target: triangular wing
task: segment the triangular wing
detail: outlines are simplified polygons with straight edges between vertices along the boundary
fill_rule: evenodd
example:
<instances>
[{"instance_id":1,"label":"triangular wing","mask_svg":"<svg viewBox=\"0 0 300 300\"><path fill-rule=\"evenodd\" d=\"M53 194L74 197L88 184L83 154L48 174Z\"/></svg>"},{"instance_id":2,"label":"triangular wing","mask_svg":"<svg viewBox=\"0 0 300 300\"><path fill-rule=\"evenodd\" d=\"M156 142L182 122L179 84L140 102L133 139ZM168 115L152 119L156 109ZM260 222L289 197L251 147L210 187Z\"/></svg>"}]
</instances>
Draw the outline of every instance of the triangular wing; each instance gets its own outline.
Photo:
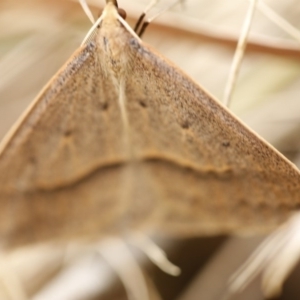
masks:
<instances>
[{"instance_id":1,"label":"triangular wing","mask_svg":"<svg viewBox=\"0 0 300 300\"><path fill-rule=\"evenodd\" d=\"M79 50L46 87L3 144L0 153L0 233L5 243L14 244L58 238L69 238L87 235L91 236L132 227L154 229L180 235L263 231L272 228L298 208L300 201L300 172L275 150L247 128L207 93L171 63L141 41L132 33L114 9L107 10L97 33L86 46Z\"/></svg>"},{"instance_id":2,"label":"triangular wing","mask_svg":"<svg viewBox=\"0 0 300 300\"><path fill-rule=\"evenodd\" d=\"M132 218L146 224L145 211L149 214L149 226L178 235L229 233L246 233L263 232L272 229L300 207L300 172L278 152L249 129L180 70L169 62L154 50L144 44L130 42L130 54L132 71L127 79L126 90L129 120L131 125L132 141L135 151L142 161L139 172L144 174L149 190L153 190L152 203L152 211L149 206L139 215L139 211L132 212ZM134 202L130 207L134 207L142 200L133 196Z\"/></svg>"},{"instance_id":3,"label":"triangular wing","mask_svg":"<svg viewBox=\"0 0 300 300\"><path fill-rule=\"evenodd\" d=\"M123 211L122 196L117 188L122 180L122 167L125 157L121 141L122 127L117 100L117 90L111 80L101 68L96 44L92 42L77 51L53 78L37 98L3 143L0 153L0 233L2 240L9 244L38 241L49 238L79 236L88 232L97 232L100 227L107 232L112 229Z\"/></svg>"}]
</instances>

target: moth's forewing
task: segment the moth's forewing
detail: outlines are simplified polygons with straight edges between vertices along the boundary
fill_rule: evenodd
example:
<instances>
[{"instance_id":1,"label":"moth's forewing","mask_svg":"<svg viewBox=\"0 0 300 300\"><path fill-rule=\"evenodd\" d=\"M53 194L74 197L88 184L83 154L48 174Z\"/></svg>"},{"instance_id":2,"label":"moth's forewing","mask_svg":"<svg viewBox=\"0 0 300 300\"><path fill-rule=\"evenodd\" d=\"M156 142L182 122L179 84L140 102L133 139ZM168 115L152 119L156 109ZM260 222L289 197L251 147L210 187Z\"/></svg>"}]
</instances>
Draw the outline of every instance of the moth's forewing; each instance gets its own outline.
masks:
<instances>
[{"instance_id":1,"label":"moth's forewing","mask_svg":"<svg viewBox=\"0 0 300 300\"><path fill-rule=\"evenodd\" d=\"M72 56L70 60L49 83L3 143L0 155L0 233L5 244L17 244L52 239L66 239L84 236L93 236L133 227L159 230L177 235L190 235L264 231L273 227L284 220L292 212L297 209L300 201L300 178L299 171L270 146L247 128L207 93L175 66L132 34L116 15L114 8L110 8L94 38ZM125 102L129 128L125 130L119 104Z\"/></svg>"}]
</instances>

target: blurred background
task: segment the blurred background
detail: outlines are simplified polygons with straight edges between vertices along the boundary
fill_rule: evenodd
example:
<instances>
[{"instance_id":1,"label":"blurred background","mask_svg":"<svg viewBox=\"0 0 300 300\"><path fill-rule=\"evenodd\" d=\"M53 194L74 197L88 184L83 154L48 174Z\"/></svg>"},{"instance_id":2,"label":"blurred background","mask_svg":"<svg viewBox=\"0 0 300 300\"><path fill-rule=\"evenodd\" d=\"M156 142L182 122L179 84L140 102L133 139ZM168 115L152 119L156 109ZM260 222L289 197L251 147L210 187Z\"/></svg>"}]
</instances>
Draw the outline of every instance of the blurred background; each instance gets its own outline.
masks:
<instances>
[{"instance_id":1,"label":"blurred background","mask_svg":"<svg viewBox=\"0 0 300 300\"><path fill-rule=\"evenodd\" d=\"M0 0L0 140L32 100L81 43L91 24L76 0ZM234 113L296 164L300 165L299 151L300 147L300 41L292 37L267 18L265 14L257 9L253 22L246 53L234 92L231 108ZM222 98L237 41L249 4L246 0L188 0L162 15L151 24L142 38L175 63L218 99ZM0 299L7 300L33 299L38 300L127 299L123 285L108 258L101 256L94 246L76 243L65 245L33 245L4 254L0 268ZM171 261L181 267L182 274L176 278L164 273L151 263L141 251L129 243L129 248L143 269L151 299L171 300L222 299L226 293L228 278L243 262L263 238L262 236L244 237L210 237L185 240L174 240L167 237L155 236L154 241L166 251ZM270 0L265 2L284 19L295 27L300 29L300 6L297 0ZM300 275L300 270L297 266L284 286L282 295L273 299L300 299L300 287L297 281ZM140 1L120 0L118 5L127 11L128 22L133 25L147 4L148 0ZM258 277L246 290L230 299L264 299L260 287L260 281ZM104 0L88 1L94 16L98 16L104 4ZM130 275L128 258L118 247L118 242L112 245ZM161 0L150 15L170 4L170 0Z\"/></svg>"}]
</instances>

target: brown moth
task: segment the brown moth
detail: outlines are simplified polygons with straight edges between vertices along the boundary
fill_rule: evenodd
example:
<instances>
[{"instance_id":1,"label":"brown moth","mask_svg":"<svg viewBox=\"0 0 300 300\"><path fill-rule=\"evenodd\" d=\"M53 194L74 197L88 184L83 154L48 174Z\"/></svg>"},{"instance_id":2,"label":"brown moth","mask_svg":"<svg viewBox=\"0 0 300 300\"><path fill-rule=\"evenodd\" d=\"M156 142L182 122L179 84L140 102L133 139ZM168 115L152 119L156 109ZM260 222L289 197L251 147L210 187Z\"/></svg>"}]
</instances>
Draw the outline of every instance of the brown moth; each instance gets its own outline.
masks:
<instances>
[{"instance_id":1,"label":"brown moth","mask_svg":"<svg viewBox=\"0 0 300 300\"><path fill-rule=\"evenodd\" d=\"M45 87L2 142L0 146L0 231L2 245L6 247L52 239L67 239L83 237L96 237L100 235L135 228L160 231L178 236L232 233L251 233L268 231L283 221L300 206L300 174L298 169L271 146L244 125L224 107L173 64L141 40L118 13L116 0L107 0L107 4L90 37L72 56Z\"/></svg>"}]
</instances>

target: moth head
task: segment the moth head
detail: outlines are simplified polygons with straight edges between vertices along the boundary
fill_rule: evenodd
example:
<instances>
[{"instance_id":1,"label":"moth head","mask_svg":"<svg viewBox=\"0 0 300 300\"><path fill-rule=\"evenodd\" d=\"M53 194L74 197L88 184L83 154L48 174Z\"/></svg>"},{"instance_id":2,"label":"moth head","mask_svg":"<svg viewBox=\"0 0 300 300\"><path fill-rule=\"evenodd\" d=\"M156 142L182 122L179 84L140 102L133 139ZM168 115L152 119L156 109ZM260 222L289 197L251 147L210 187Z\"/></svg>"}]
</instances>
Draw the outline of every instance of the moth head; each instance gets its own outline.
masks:
<instances>
[{"instance_id":1,"label":"moth head","mask_svg":"<svg viewBox=\"0 0 300 300\"><path fill-rule=\"evenodd\" d=\"M116 0L106 0L106 4L111 3L116 7L119 15L125 20L126 20L126 15L127 17L126 11L123 9L118 7L118 4ZM101 11L98 17L100 17L103 11Z\"/></svg>"},{"instance_id":2,"label":"moth head","mask_svg":"<svg viewBox=\"0 0 300 300\"><path fill-rule=\"evenodd\" d=\"M106 4L111 3L118 8L118 5L117 0L106 0Z\"/></svg>"}]
</instances>

